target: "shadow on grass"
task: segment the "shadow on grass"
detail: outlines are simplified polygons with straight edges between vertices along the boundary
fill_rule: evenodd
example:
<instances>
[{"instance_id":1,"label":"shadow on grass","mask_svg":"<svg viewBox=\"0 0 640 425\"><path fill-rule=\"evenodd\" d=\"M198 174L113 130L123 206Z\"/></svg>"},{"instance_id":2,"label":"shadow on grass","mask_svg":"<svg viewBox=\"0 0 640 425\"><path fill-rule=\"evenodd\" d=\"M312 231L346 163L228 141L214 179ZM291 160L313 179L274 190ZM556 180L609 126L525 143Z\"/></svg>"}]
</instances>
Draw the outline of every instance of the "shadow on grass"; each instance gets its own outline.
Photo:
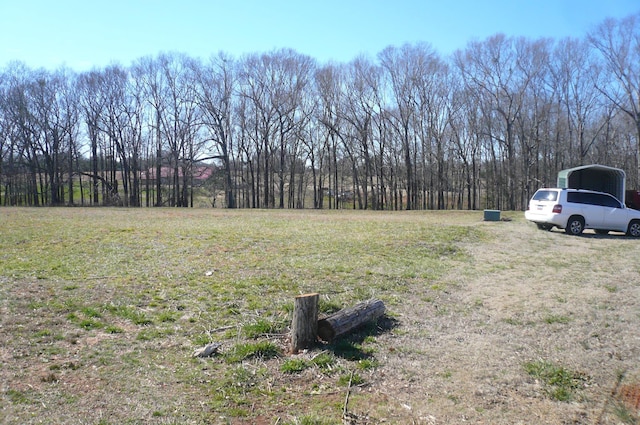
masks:
<instances>
[{"instance_id":1,"label":"shadow on grass","mask_svg":"<svg viewBox=\"0 0 640 425\"><path fill-rule=\"evenodd\" d=\"M631 239L635 238L628 236L623 232L611 231L607 233L597 233L593 230L587 229L578 237L588 239L605 239L612 240ZM567 237L575 237L577 236L566 234L565 229L559 229L555 228L549 231L552 233L558 233L563 235Z\"/></svg>"},{"instance_id":2,"label":"shadow on grass","mask_svg":"<svg viewBox=\"0 0 640 425\"><path fill-rule=\"evenodd\" d=\"M365 345L370 339L388 332L395 328L399 325L399 321L386 315L382 315L377 321L368 323L355 329L347 334L336 337L335 339L328 343L324 343L324 348L332 352L335 356L351 361L357 361L373 357L373 351Z\"/></svg>"}]
</instances>

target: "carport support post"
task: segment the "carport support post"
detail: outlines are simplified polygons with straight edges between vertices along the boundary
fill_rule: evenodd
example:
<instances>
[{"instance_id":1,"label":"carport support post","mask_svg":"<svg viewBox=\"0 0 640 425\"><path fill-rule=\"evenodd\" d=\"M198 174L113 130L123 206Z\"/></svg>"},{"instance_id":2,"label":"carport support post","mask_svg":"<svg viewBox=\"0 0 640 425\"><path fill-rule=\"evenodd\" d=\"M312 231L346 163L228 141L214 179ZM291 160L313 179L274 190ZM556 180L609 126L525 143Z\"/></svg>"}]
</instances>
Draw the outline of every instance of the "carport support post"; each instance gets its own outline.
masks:
<instances>
[{"instance_id":1,"label":"carport support post","mask_svg":"<svg viewBox=\"0 0 640 425\"><path fill-rule=\"evenodd\" d=\"M312 293L296 296L294 302L294 307L292 324L291 329L292 334L291 339L291 352L296 353L302 349L311 347L317 342L318 322L318 309L319 293Z\"/></svg>"}]
</instances>

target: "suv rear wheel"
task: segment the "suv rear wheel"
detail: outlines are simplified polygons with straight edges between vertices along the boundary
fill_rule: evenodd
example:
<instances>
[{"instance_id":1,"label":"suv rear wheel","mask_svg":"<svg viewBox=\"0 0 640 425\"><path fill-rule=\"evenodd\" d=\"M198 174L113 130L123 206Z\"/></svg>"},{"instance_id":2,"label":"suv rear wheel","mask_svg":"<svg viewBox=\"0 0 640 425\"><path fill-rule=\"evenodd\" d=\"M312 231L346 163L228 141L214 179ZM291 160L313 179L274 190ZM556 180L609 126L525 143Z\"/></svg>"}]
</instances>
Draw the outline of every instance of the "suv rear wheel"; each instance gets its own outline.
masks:
<instances>
[{"instance_id":1,"label":"suv rear wheel","mask_svg":"<svg viewBox=\"0 0 640 425\"><path fill-rule=\"evenodd\" d=\"M627 231L627 235L629 236L636 237L640 237L640 221L638 220L632 220L629 224Z\"/></svg>"},{"instance_id":2,"label":"suv rear wheel","mask_svg":"<svg viewBox=\"0 0 640 425\"><path fill-rule=\"evenodd\" d=\"M567 222L567 224L564 231L568 234L576 236L581 235L584 229L584 219L579 216L571 216Z\"/></svg>"}]
</instances>

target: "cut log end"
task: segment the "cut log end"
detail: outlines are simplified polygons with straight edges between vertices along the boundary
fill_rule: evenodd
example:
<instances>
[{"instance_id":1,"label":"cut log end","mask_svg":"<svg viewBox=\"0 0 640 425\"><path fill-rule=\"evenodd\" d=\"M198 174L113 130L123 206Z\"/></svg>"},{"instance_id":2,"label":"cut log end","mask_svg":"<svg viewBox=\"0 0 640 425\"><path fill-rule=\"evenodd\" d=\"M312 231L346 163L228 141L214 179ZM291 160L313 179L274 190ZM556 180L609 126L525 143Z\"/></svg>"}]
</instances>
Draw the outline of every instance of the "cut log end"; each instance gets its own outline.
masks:
<instances>
[{"instance_id":1,"label":"cut log end","mask_svg":"<svg viewBox=\"0 0 640 425\"><path fill-rule=\"evenodd\" d=\"M335 332L333 328L326 318L318 320L318 337L323 341L329 342L335 338Z\"/></svg>"}]
</instances>

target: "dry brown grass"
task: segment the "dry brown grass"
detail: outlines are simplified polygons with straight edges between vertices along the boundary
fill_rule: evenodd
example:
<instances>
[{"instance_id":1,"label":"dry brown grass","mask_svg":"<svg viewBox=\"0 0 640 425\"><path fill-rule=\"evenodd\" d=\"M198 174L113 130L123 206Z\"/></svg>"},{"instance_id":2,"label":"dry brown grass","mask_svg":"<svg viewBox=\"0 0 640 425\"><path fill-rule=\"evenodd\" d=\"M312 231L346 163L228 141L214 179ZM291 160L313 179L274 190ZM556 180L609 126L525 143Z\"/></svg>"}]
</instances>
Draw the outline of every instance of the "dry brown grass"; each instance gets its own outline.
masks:
<instances>
[{"instance_id":1,"label":"dry brown grass","mask_svg":"<svg viewBox=\"0 0 640 425\"><path fill-rule=\"evenodd\" d=\"M640 339L637 325L640 314L639 241L618 235L571 237L559 232L542 232L524 221L521 213L504 213L512 222L482 222L482 212L365 212L72 209L0 209L0 423L41 423L98 424L140 423L341 424L347 390L349 416L354 423L429 424L472 423L495 424L632 424L638 422L637 389L640 382ZM327 312L373 296L384 300L388 313L383 321L337 343L294 356L272 355L268 349L285 347L294 295L312 290L322 293L321 307ZM223 343L221 355L208 359L192 359L192 350L211 340Z\"/></svg>"}]
</instances>

